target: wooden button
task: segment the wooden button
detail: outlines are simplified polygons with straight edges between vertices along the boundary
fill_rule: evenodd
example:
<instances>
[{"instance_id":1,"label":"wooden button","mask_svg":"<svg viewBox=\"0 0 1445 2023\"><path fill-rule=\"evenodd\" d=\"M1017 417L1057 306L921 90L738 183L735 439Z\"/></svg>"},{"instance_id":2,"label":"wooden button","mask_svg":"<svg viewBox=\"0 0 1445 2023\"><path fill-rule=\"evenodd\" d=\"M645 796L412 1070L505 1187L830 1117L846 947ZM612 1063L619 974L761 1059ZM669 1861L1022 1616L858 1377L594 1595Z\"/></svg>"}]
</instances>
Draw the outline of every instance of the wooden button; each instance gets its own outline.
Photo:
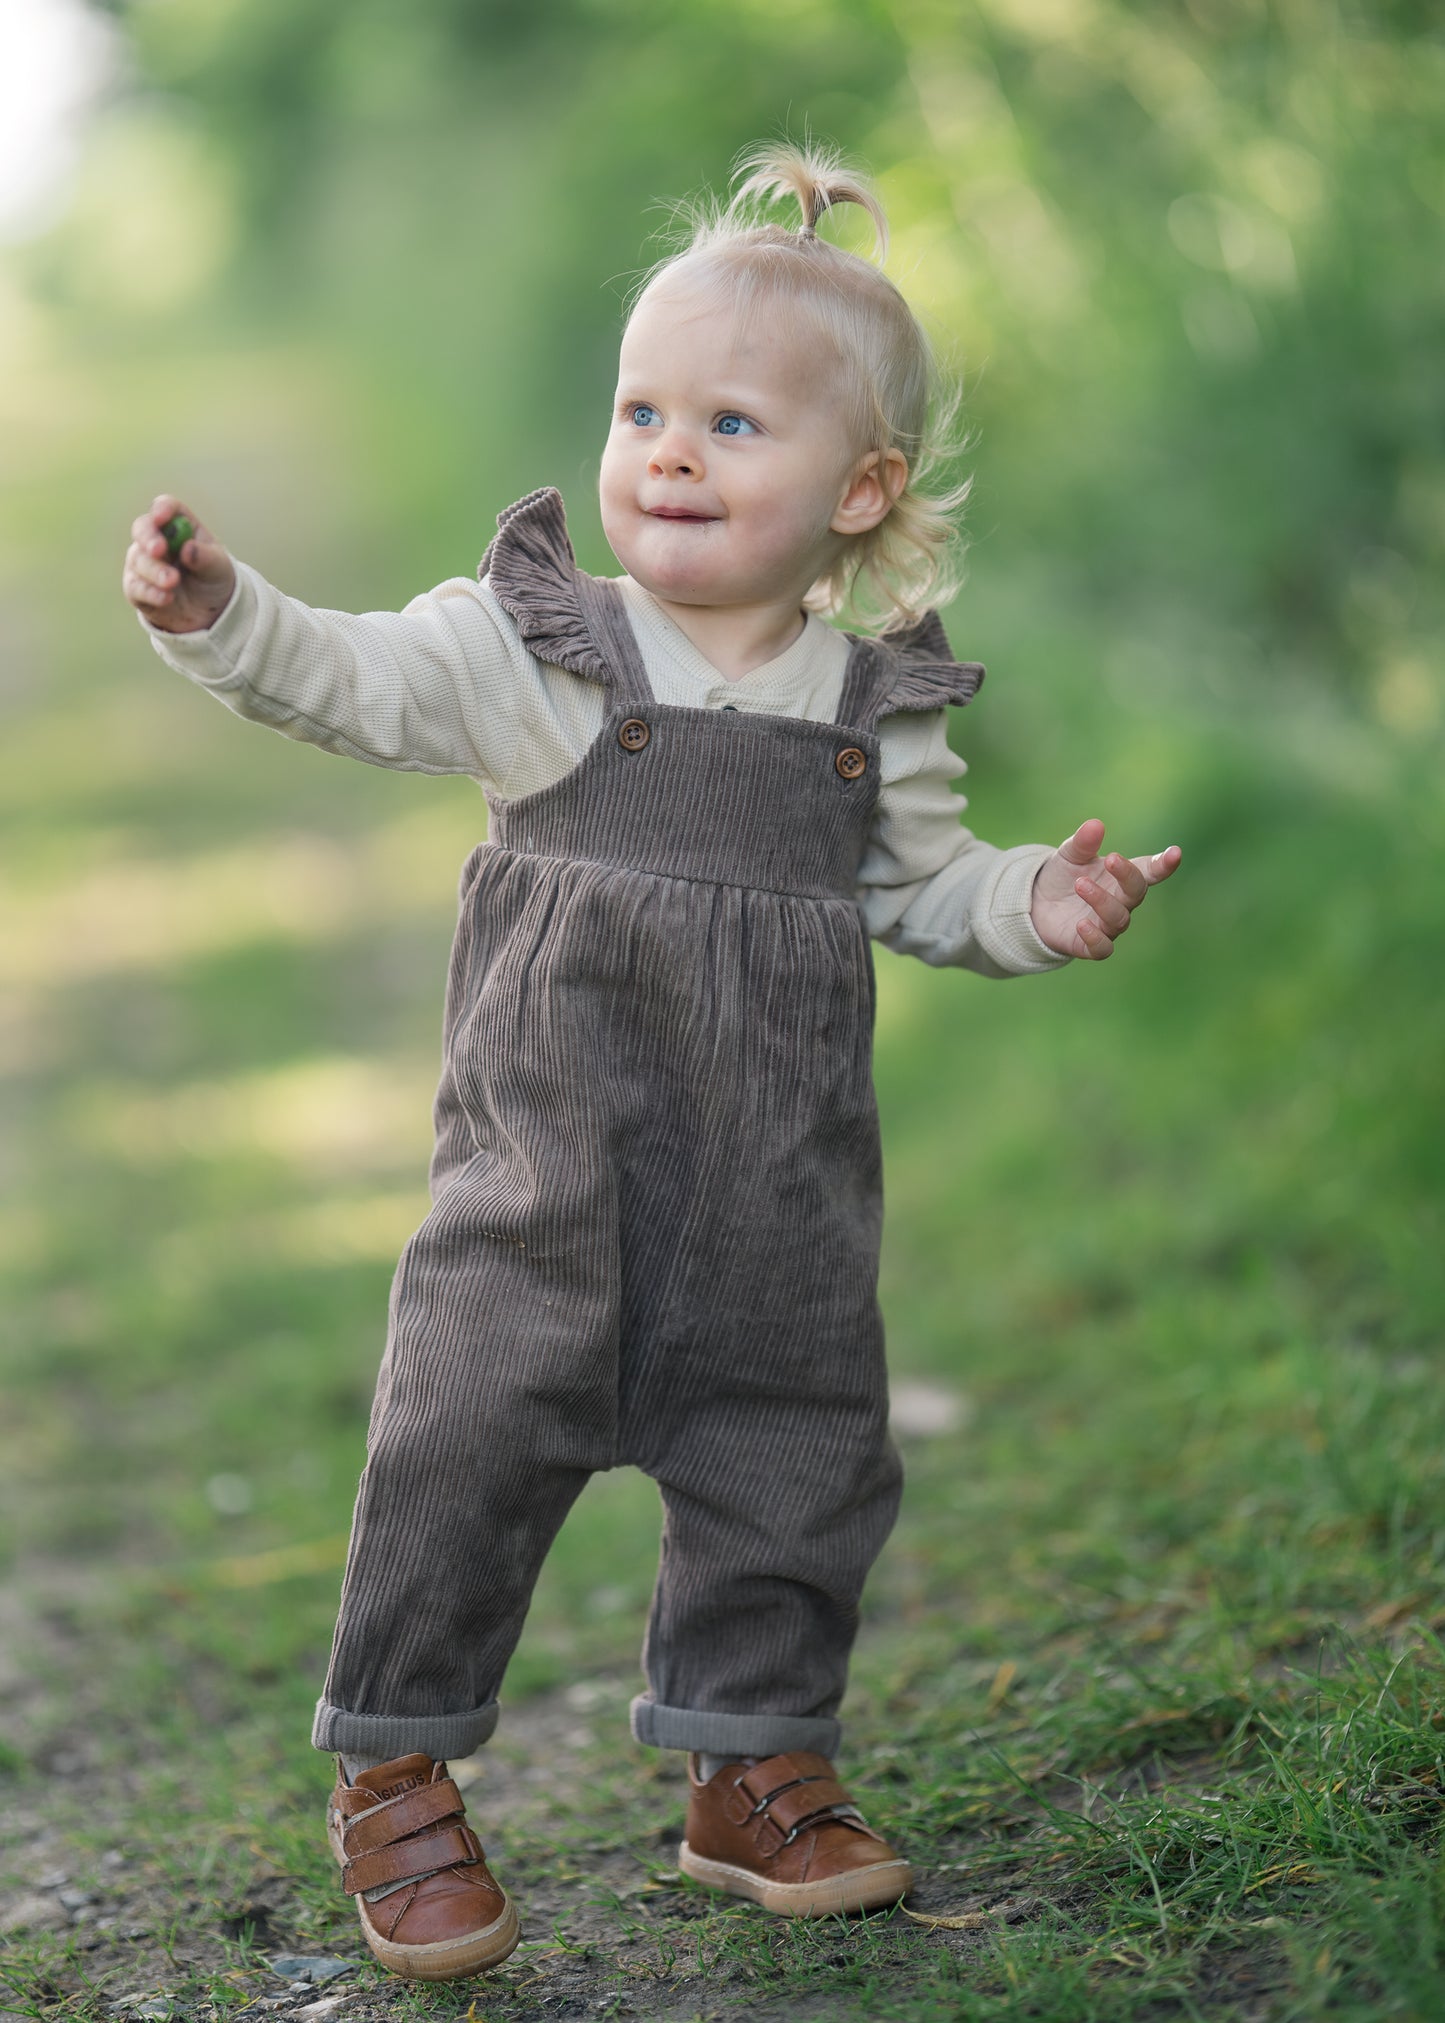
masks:
<instances>
[{"instance_id":1,"label":"wooden button","mask_svg":"<svg viewBox=\"0 0 1445 2023\"><path fill-rule=\"evenodd\" d=\"M617 735L619 743L624 749L630 752L640 751L649 743L651 734L650 727L642 720L633 718L624 721L619 728Z\"/></svg>"},{"instance_id":2,"label":"wooden button","mask_svg":"<svg viewBox=\"0 0 1445 2023\"><path fill-rule=\"evenodd\" d=\"M725 712L737 713L737 706L729 704L724 704L720 708Z\"/></svg>"},{"instance_id":3,"label":"wooden button","mask_svg":"<svg viewBox=\"0 0 1445 2023\"><path fill-rule=\"evenodd\" d=\"M863 751L853 746L842 750L836 755L835 766L840 776L846 780L856 779L866 770L867 758Z\"/></svg>"}]
</instances>

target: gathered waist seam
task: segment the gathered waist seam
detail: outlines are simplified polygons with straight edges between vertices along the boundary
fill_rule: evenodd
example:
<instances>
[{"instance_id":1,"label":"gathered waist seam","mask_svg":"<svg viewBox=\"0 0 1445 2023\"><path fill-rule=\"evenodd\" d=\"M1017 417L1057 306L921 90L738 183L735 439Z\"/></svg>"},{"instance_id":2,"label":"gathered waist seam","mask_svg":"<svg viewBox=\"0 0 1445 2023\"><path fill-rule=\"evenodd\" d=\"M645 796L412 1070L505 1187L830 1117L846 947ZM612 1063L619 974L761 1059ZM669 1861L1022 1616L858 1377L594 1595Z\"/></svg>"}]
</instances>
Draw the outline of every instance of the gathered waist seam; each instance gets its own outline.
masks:
<instances>
[{"instance_id":1,"label":"gathered waist seam","mask_svg":"<svg viewBox=\"0 0 1445 2023\"><path fill-rule=\"evenodd\" d=\"M772 886L735 879L702 876L675 871L658 870L608 859L565 855L523 848L489 839L483 847L488 850L497 850L515 858L568 866L591 866L676 882L733 890L859 905L855 892Z\"/></svg>"}]
</instances>

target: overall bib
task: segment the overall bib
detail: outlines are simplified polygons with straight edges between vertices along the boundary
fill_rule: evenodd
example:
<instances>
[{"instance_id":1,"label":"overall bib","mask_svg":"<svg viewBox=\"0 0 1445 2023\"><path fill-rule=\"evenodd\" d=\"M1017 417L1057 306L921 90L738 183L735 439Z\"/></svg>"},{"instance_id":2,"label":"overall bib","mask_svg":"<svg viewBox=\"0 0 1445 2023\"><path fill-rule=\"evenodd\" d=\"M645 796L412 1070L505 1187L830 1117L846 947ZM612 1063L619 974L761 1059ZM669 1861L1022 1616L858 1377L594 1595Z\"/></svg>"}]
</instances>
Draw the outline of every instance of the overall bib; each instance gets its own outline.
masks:
<instances>
[{"instance_id":1,"label":"overall bib","mask_svg":"<svg viewBox=\"0 0 1445 2023\"><path fill-rule=\"evenodd\" d=\"M466 1755L493 1731L499 1687L546 1551L591 1472L630 1462L659 1483L665 1528L632 1731L644 1743L727 1754L832 1753L862 1584L894 1521L902 1475L890 1438L877 1276L881 1215L880 1148L871 1070L874 969L855 884L879 787L878 717L969 700L983 670L954 663L936 614L891 641L853 641L836 722L663 705L654 700L618 588L577 570L558 493L546 489L509 508L480 568L535 655L608 689L608 718L579 764L550 787L491 806L490 836L465 864L447 994L430 1213L400 1258L316 1746L370 1755Z\"/></svg>"}]
</instances>

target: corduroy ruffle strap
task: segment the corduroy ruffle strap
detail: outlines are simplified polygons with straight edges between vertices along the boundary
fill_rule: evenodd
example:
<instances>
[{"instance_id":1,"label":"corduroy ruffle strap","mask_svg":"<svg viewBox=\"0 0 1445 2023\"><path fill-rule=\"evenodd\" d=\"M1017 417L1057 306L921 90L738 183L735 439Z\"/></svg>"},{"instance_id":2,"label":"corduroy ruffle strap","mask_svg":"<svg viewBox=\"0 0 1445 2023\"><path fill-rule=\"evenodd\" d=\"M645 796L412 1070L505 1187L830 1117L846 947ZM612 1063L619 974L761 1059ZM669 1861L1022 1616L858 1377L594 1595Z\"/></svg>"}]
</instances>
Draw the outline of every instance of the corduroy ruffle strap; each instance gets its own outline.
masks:
<instances>
[{"instance_id":1,"label":"corduroy ruffle strap","mask_svg":"<svg viewBox=\"0 0 1445 2023\"><path fill-rule=\"evenodd\" d=\"M962 706L973 699L985 676L982 664L956 661L938 612L930 610L912 627L877 638L848 636L854 640L835 723L872 732L882 717L897 713L929 711L948 704Z\"/></svg>"},{"instance_id":2,"label":"corduroy ruffle strap","mask_svg":"<svg viewBox=\"0 0 1445 2023\"><path fill-rule=\"evenodd\" d=\"M478 577L489 579L498 601L514 620L524 643L537 658L609 687L622 701L652 701L652 691L620 593L610 579L593 577L578 569L559 492L548 486L526 496L499 515L498 531L478 567Z\"/></svg>"}]
</instances>

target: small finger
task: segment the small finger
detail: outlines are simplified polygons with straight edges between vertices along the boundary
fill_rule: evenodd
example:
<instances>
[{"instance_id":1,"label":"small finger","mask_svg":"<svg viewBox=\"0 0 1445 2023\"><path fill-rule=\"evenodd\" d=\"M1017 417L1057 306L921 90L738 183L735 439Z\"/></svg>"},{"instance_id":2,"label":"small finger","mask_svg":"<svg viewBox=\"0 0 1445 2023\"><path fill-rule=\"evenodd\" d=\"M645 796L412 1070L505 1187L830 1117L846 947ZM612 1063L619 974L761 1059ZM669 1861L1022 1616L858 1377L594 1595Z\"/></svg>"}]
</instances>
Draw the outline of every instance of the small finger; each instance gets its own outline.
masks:
<instances>
[{"instance_id":1,"label":"small finger","mask_svg":"<svg viewBox=\"0 0 1445 2023\"><path fill-rule=\"evenodd\" d=\"M179 581L179 572L169 564L144 552L136 556L132 564L132 571L139 578L156 587L171 588Z\"/></svg>"},{"instance_id":2,"label":"small finger","mask_svg":"<svg viewBox=\"0 0 1445 2023\"><path fill-rule=\"evenodd\" d=\"M130 566L143 569L153 569L164 565L164 542L158 538L154 542L140 541L132 543L127 559Z\"/></svg>"},{"instance_id":3,"label":"small finger","mask_svg":"<svg viewBox=\"0 0 1445 2023\"><path fill-rule=\"evenodd\" d=\"M1109 936L1095 920L1085 917L1078 924L1077 932L1084 943L1087 958L1096 961L1107 959L1113 952L1113 944Z\"/></svg>"},{"instance_id":4,"label":"small finger","mask_svg":"<svg viewBox=\"0 0 1445 2023\"><path fill-rule=\"evenodd\" d=\"M1129 908L1123 899L1108 891L1092 879L1086 877L1076 880L1075 891L1092 908L1107 933L1115 937L1126 930L1129 924Z\"/></svg>"},{"instance_id":5,"label":"small finger","mask_svg":"<svg viewBox=\"0 0 1445 2023\"><path fill-rule=\"evenodd\" d=\"M167 553L167 545L164 539L153 527L142 525L137 529L131 544L132 553L158 557Z\"/></svg>"},{"instance_id":6,"label":"small finger","mask_svg":"<svg viewBox=\"0 0 1445 2023\"><path fill-rule=\"evenodd\" d=\"M1131 909L1141 902L1148 888L1148 881L1143 872L1132 860L1113 853L1106 860L1106 869L1117 882L1126 903Z\"/></svg>"},{"instance_id":7,"label":"small finger","mask_svg":"<svg viewBox=\"0 0 1445 2023\"><path fill-rule=\"evenodd\" d=\"M1146 858L1130 860L1140 872L1147 884L1155 884L1163 881L1177 869L1182 857L1182 851L1178 845L1171 845L1161 852Z\"/></svg>"}]
</instances>

